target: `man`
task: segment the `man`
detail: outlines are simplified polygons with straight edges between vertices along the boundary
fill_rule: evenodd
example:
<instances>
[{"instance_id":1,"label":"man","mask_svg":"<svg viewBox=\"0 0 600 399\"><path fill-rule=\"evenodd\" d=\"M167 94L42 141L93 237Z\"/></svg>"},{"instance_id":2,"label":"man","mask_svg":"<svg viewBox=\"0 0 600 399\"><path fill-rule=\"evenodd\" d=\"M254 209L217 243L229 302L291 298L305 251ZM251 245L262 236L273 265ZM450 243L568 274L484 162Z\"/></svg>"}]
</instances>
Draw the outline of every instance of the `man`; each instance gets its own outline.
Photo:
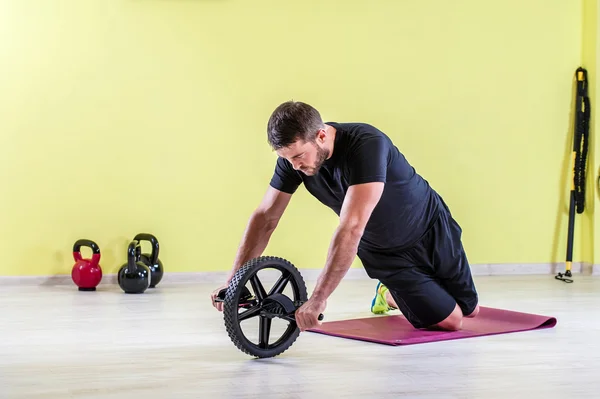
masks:
<instances>
[{"instance_id":1,"label":"man","mask_svg":"<svg viewBox=\"0 0 600 399\"><path fill-rule=\"evenodd\" d=\"M385 134L373 126L362 123L324 123L318 111L309 105L301 102L289 101L277 106L268 122L268 141L278 155L275 170L263 200L251 216L226 284L213 292L210 299L218 310L222 310L222 304L213 302L219 290L227 285L235 273L246 261L261 255L296 189L303 183L310 193L339 216L340 222L332 238L325 266L308 301L296 311L296 321L302 331L319 326L318 315L325 310L327 300L351 267L354 257L358 256L370 277L379 280L371 312L379 313L398 308L414 327L453 330L461 329L463 317L474 317L479 311L477 294L461 239L462 231L443 200L414 169Z\"/></svg>"}]
</instances>

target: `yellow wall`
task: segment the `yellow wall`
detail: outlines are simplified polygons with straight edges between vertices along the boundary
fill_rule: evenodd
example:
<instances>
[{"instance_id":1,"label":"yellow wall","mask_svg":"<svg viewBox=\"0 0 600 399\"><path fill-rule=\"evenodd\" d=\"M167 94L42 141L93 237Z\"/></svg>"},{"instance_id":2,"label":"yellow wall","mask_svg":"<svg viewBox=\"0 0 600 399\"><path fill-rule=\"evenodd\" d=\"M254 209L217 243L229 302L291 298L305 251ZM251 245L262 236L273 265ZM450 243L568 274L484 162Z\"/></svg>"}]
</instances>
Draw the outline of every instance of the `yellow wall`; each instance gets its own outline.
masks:
<instances>
[{"instance_id":1,"label":"yellow wall","mask_svg":"<svg viewBox=\"0 0 600 399\"><path fill-rule=\"evenodd\" d=\"M318 107L326 120L371 122L386 131L413 164L445 198L463 227L465 243L472 263L513 263L563 261L565 249L573 73L582 60L582 3L573 0L480 2L476 0L411 2L387 1L159 1L62 1L3 0L0 4L0 154L1 170L0 275L38 275L70 273L72 242L86 236L101 245L105 273L115 272L125 260L125 244L138 232L152 232L160 239L166 272L228 270L249 214L260 200L273 170L275 156L266 144L265 123L274 106L293 97ZM290 259L300 267L322 267L337 218L300 189L267 251ZM587 215L588 223L577 223L575 260L591 261L593 236L588 233L600 225Z\"/></svg>"}]
</instances>

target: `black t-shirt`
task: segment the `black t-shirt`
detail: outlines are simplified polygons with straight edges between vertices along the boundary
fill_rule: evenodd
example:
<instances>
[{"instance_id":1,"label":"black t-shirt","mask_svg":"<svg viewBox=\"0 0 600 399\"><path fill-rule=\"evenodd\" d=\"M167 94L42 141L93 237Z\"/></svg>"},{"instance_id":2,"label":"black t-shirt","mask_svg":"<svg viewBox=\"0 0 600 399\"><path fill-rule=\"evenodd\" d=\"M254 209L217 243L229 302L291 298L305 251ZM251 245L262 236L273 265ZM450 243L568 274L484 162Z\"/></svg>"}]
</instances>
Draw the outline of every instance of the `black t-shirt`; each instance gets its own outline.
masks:
<instances>
[{"instance_id":1,"label":"black t-shirt","mask_svg":"<svg viewBox=\"0 0 600 399\"><path fill-rule=\"evenodd\" d=\"M362 123L342 123L326 122L337 129L332 156L324 162L318 173L313 176L307 176L301 172L294 170L290 162L283 158L278 158L273 176L270 183L273 188L292 194L303 183L308 191L321 202L330 208L339 216L347 189L351 185L372 182L385 182L384 191L367 224L360 243L361 248L371 250L403 249L411 245L421 237L435 220L443 202L427 181L418 174L386 134L371 125Z\"/></svg>"}]
</instances>

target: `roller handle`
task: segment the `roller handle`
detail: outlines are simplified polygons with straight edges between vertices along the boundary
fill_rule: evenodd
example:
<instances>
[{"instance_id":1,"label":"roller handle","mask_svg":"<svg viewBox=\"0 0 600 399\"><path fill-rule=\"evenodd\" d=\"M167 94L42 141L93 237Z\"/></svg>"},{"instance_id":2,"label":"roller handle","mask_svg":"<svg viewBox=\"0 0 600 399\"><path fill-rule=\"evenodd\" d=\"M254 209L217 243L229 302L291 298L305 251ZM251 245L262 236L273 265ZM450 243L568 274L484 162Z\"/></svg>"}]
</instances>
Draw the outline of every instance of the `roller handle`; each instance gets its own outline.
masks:
<instances>
[{"instance_id":1,"label":"roller handle","mask_svg":"<svg viewBox=\"0 0 600 399\"><path fill-rule=\"evenodd\" d=\"M225 288L223 289L221 289L218 294L214 301L215 302L224 302L225 296L227 289ZM324 315L322 313L318 315L318 320L321 321L324 319Z\"/></svg>"}]
</instances>

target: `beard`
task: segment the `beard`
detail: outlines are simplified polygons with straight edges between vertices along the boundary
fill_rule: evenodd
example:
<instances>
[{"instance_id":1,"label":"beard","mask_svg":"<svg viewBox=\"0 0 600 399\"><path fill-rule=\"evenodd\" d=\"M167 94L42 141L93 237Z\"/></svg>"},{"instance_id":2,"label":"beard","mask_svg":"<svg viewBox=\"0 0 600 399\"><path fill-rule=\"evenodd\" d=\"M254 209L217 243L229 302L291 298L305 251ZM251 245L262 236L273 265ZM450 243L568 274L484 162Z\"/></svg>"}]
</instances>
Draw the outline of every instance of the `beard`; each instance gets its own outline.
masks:
<instances>
[{"instance_id":1,"label":"beard","mask_svg":"<svg viewBox=\"0 0 600 399\"><path fill-rule=\"evenodd\" d=\"M329 154L329 152L325 149L317 146L317 152L315 161L315 165L312 167L304 169L303 172L307 175L313 175L317 174L320 169L327 158Z\"/></svg>"}]
</instances>

